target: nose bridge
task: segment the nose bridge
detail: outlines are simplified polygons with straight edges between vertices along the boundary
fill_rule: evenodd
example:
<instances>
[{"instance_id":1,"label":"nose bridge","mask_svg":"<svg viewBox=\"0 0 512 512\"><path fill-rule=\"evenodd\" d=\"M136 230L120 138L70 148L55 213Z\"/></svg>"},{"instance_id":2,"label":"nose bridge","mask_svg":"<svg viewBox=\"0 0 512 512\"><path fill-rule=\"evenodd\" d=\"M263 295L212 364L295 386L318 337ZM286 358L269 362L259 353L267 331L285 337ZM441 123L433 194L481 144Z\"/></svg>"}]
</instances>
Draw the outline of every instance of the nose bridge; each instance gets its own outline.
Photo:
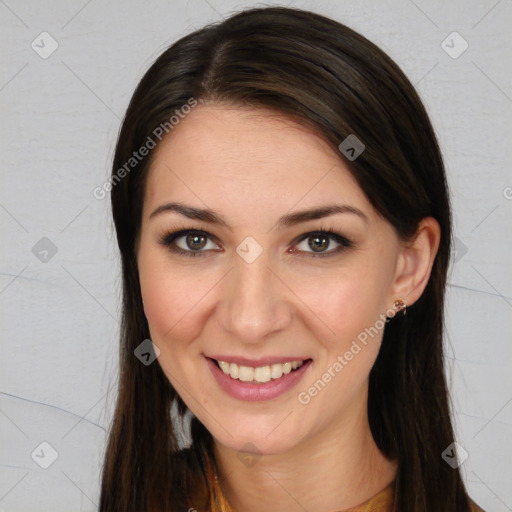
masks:
<instances>
[{"instance_id":1,"label":"nose bridge","mask_svg":"<svg viewBox=\"0 0 512 512\"><path fill-rule=\"evenodd\" d=\"M271 270L271 265L267 253L263 252L253 261L247 260L237 254L234 259L234 267L227 277L229 281L225 291L223 309L224 313L222 317L223 328L241 341L256 342L264 338L267 334L284 327L290 318L289 310L285 299L282 295L283 288Z\"/></svg>"}]
</instances>

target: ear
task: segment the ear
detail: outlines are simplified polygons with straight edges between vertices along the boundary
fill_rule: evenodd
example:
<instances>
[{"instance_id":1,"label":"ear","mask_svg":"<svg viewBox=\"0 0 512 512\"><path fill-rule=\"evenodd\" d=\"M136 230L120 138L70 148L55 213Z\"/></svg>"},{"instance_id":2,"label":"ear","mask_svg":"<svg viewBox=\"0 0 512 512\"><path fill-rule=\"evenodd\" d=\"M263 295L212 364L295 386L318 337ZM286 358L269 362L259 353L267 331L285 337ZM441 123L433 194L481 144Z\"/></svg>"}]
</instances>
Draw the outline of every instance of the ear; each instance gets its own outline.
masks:
<instances>
[{"instance_id":1,"label":"ear","mask_svg":"<svg viewBox=\"0 0 512 512\"><path fill-rule=\"evenodd\" d=\"M391 304L397 299L402 299L407 306L414 304L421 296L427 284L431 274L433 263L439 247L441 232L439 224L433 217L425 217L420 223L416 233L411 240L404 243L397 260L395 279L392 286L391 291L391 295L389 303Z\"/></svg>"}]
</instances>

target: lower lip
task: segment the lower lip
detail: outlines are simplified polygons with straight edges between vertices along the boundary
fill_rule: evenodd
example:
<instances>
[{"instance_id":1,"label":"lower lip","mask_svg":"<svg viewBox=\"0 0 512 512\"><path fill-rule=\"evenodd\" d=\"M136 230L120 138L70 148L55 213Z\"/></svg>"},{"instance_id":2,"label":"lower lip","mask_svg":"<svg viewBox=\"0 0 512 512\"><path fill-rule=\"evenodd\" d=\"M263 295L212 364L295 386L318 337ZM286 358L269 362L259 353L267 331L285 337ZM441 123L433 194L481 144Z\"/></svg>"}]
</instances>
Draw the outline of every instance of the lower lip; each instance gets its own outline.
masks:
<instances>
[{"instance_id":1,"label":"lower lip","mask_svg":"<svg viewBox=\"0 0 512 512\"><path fill-rule=\"evenodd\" d=\"M247 401L264 401L276 398L288 391L299 382L312 363L312 360L307 360L302 366L278 379L272 380L266 383L260 383L246 382L235 379L224 373L212 359L206 358L209 367L214 377L221 388L230 396L237 399Z\"/></svg>"}]
</instances>

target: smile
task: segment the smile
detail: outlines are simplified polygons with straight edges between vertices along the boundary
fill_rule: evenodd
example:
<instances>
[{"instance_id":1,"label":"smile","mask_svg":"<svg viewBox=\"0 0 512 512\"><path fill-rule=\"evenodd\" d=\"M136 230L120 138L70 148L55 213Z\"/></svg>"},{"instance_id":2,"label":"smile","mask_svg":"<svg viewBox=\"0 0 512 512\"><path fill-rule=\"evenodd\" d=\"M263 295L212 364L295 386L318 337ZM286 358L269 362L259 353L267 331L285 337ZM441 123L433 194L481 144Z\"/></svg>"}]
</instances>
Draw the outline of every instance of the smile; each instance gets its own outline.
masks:
<instances>
[{"instance_id":1,"label":"smile","mask_svg":"<svg viewBox=\"0 0 512 512\"><path fill-rule=\"evenodd\" d=\"M312 359L302 360L298 359L281 363L274 361L270 364L255 366L249 366L210 357L204 357L209 368L221 390L233 398L246 401L261 401L270 400L282 395L298 384L313 363Z\"/></svg>"},{"instance_id":2,"label":"smile","mask_svg":"<svg viewBox=\"0 0 512 512\"><path fill-rule=\"evenodd\" d=\"M239 365L235 363L231 363L224 361L217 361L217 364L224 373L234 379L237 379L244 382L250 382L265 383L271 380L280 379L283 375L287 375L293 370L295 370L303 365L303 360L297 360L297 361L261 366L254 368L254 367Z\"/></svg>"}]
</instances>

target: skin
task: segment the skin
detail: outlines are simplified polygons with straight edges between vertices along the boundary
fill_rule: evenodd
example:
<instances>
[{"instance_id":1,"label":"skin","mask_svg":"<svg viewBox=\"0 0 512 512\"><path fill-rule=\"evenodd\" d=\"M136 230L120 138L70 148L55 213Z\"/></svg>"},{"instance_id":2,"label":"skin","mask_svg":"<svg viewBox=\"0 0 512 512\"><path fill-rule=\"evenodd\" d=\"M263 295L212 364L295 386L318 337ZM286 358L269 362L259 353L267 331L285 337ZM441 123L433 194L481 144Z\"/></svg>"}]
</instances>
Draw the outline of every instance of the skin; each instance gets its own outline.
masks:
<instances>
[{"instance_id":1,"label":"skin","mask_svg":"<svg viewBox=\"0 0 512 512\"><path fill-rule=\"evenodd\" d=\"M298 400L298 394L308 390L347 350L365 328L376 326L398 297L411 306L421 295L429 279L440 236L439 225L433 218L424 218L413 241L402 242L392 226L374 210L339 155L306 128L272 112L218 104L199 105L156 147L146 183L142 224L137 250L141 290L152 339L161 351L157 361L186 404L213 435L221 485L234 509L254 512L273 510L330 512L356 506L373 497L394 479L397 466L380 453L370 432L366 410L369 372L378 354L383 332L379 330L329 383L305 405ZM266 355L311 358L313 363L295 387L271 401L247 402L230 397L220 389L207 366L205 354L233 354L253 359ZM174 228L208 231L209 239L197 257L174 254L158 240ZM352 213L337 214L282 229L274 227L280 215L328 204L348 204L364 213L366 220ZM326 257L312 257L316 253L300 235L330 228L353 242L353 246ZM200 208L213 209L224 217L230 228L190 219L172 211L149 216L156 208L173 200ZM263 253L250 265L236 253L236 247L249 235L263 248ZM256 457L250 465L239 458L241 447L250 442L253 447L245 450ZM194 251L183 236L174 242L184 250ZM340 244L332 239L323 252L333 251Z\"/></svg>"}]
</instances>

